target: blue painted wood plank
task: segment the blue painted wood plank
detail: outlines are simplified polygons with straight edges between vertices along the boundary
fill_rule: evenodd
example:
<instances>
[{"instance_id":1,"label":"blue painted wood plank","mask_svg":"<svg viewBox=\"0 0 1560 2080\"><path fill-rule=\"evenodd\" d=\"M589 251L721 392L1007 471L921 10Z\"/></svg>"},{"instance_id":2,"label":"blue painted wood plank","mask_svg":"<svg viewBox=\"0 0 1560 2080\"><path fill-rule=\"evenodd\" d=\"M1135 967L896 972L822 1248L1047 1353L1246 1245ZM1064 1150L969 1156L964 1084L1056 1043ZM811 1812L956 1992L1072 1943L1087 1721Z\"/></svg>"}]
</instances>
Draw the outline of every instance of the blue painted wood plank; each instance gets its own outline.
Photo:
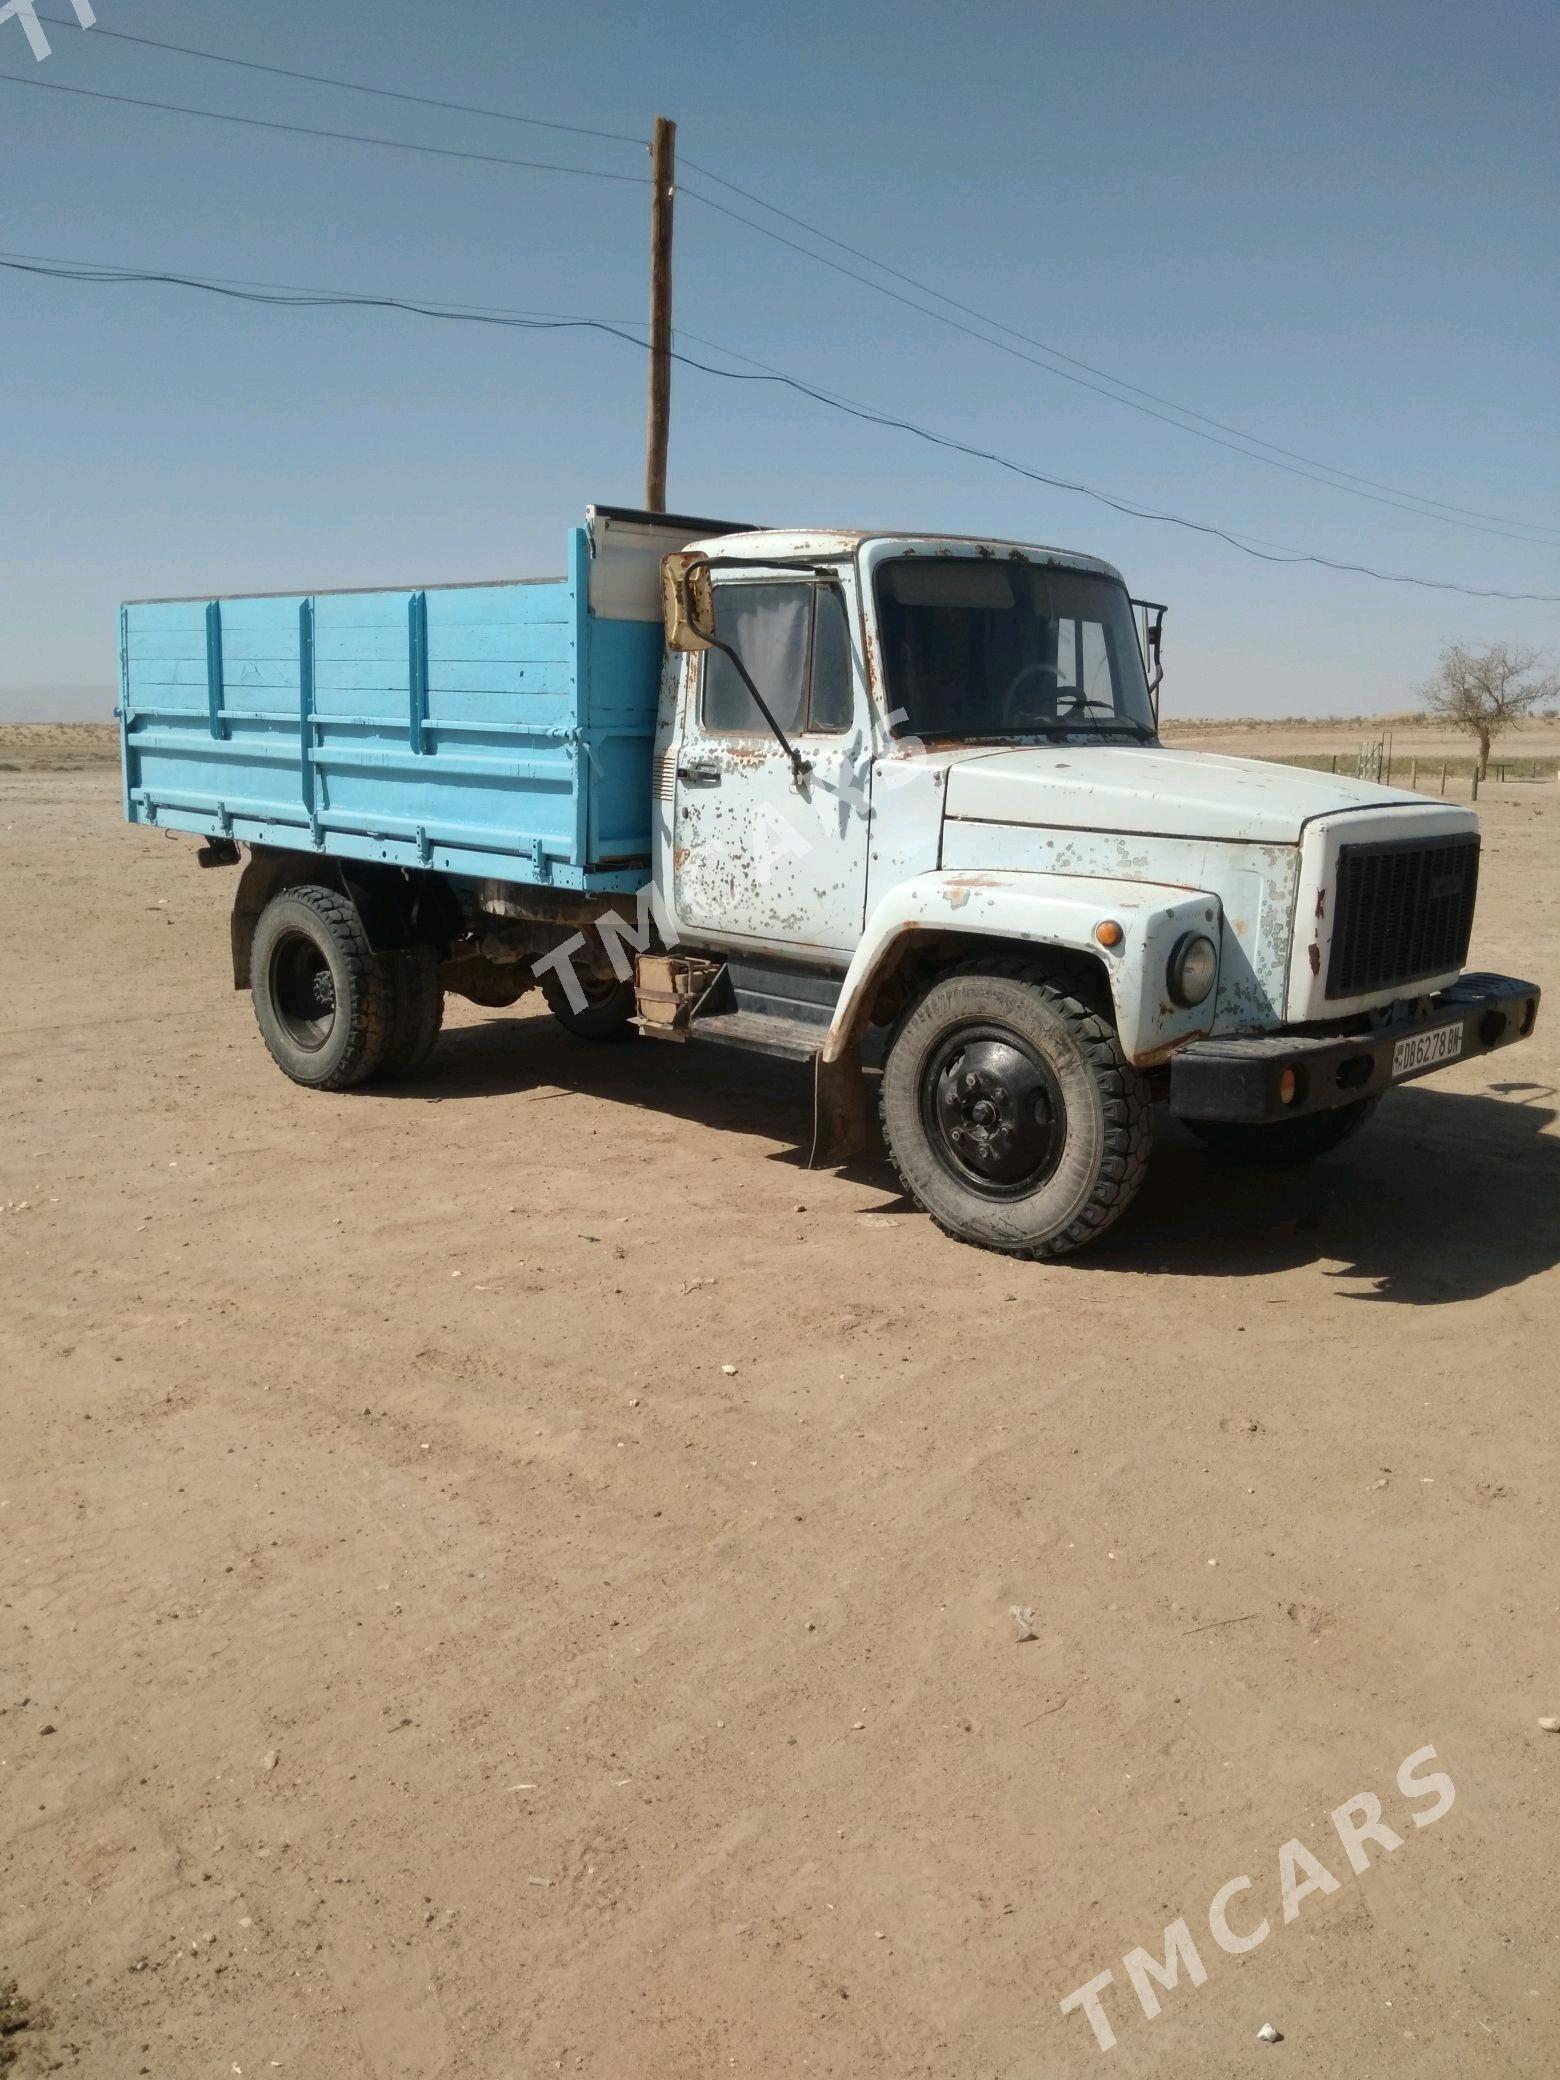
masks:
<instances>
[{"instance_id":1,"label":"blue painted wood plank","mask_svg":"<svg viewBox=\"0 0 1560 2080\"><path fill-rule=\"evenodd\" d=\"M545 583L463 587L429 587L431 624L439 630L461 624L506 624L566 622L571 614L567 579L557 579Z\"/></svg>"},{"instance_id":2,"label":"blue painted wood plank","mask_svg":"<svg viewBox=\"0 0 1560 2080\"><path fill-rule=\"evenodd\" d=\"M573 684L564 662L520 663L510 661L449 665L430 659L428 683L430 696L443 691L456 691L492 702L498 711L506 704L543 698L567 699L572 712L574 705ZM393 669L376 663L320 658L317 651L317 684L336 690L390 691L397 684ZM398 693L404 698L406 683L404 677L400 679Z\"/></svg>"},{"instance_id":3,"label":"blue painted wood plank","mask_svg":"<svg viewBox=\"0 0 1560 2080\"><path fill-rule=\"evenodd\" d=\"M269 638L273 650L284 652L292 646L296 637L296 620L300 595L286 595L262 598L230 598L222 601L225 633L236 635L246 640Z\"/></svg>"},{"instance_id":4,"label":"blue painted wood plank","mask_svg":"<svg viewBox=\"0 0 1560 2080\"><path fill-rule=\"evenodd\" d=\"M203 667L206 654L204 618L195 626L186 630L146 630L135 618L136 610L131 608L127 631L127 654L132 661L142 660L181 659L199 661Z\"/></svg>"},{"instance_id":5,"label":"blue painted wood plank","mask_svg":"<svg viewBox=\"0 0 1560 2080\"><path fill-rule=\"evenodd\" d=\"M203 699L207 682L206 663L203 655L200 660L127 660L127 672L133 685L141 689L200 688ZM296 683L296 657L260 662L235 659L224 640L224 667L227 684L291 689Z\"/></svg>"},{"instance_id":6,"label":"blue painted wood plank","mask_svg":"<svg viewBox=\"0 0 1560 2080\"><path fill-rule=\"evenodd\" d=\"M188 600L184 601L132 603L122 609L130 626L142 632L165 631L179 631L203 635L205 600Z\"/></svg>"},{"instance_id":7,"label":"blue painted wood plank","mask_svg":"<svg viewBox=\"0 0 1560 2080\"><path fill-rule=\"evenodd\" d=\"M570 625L553 621L504 624L464 624L454 628L437 628L430 619L430 659L443 664L480 663L491 661L547 662L568 662L572 656Z\"/></svg>"}]
</instances>

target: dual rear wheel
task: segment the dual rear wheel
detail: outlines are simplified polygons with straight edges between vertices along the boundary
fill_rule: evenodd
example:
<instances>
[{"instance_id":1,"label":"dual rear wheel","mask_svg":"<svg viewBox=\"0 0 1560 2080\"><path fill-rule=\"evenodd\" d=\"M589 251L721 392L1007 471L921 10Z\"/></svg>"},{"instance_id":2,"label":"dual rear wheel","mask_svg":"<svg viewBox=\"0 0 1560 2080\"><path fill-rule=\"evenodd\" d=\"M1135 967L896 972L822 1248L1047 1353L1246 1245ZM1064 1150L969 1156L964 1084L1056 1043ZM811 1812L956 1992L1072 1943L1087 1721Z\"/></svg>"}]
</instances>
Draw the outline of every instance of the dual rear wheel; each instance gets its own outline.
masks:
<instances>
[{"instance_id":1,"label":"dual rear wheel","mask_svg":"<svg viewBox=\"0 0 1560 2080\"><path fill-rule=\"evenodd\" d=\"M311 1088L340 1091L376 1079L389 1080L415 1074L430 1058L442 1024L444 997L434 951L420 946L377 954L370 947L354 905L340 891L314 884L286 889L271 899L257 924L251 954L251 988L257 1022L269 1053L291 1080Z\"/></svg>"},{"instance_id":2,"label":"dual rear wheel","mask_svg":"<svg viewBox=\"0 0 1560 2080\"><path fill-rule=\"evenodd\" d=\"M337 1091L412 1076L428 1063L442 1026L445 999L435 950L418 945L377 954L370 946L354 903L340 891L321 885L300 885L283 890L270 900L257 925L251 952L251 989L258 1026L272 1058L290 1079L309 1088ZM606 1040L628 1032L636 1003L632 984L575 971L584 1005L577 1005L557 978L549 974L542 983L548 1006L569 1031L581 1037Z\"/></svg>"}]
</instances>

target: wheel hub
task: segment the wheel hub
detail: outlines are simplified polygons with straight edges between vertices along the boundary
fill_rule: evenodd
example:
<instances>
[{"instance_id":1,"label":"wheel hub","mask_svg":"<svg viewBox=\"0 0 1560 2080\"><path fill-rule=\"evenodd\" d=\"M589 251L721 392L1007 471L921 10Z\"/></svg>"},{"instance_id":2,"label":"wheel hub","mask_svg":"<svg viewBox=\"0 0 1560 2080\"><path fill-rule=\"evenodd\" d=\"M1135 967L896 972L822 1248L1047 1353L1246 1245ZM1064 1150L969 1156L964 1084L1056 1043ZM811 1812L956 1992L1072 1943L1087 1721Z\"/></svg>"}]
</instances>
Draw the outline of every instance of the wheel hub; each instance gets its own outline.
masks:
<instances>
[{"instance_id":1,"label":"wheel hub","mask_svg":"<svg viewBox=\"0 0 1560 2080\"><path fill-rule=\"evenodd\" d=\"M325 1045L334 1025L337 1007L334 978L323 950L304 933L289 933L278 940L272 954L271 979L272 1002L284 1028L297 1046L314 1052Z\"/></svg>"},{"instance_id":2,"label":"wheel hub","mask_svg":"<svg viewBox=\"0 0 1560 2080\"><path fill-rule=\"evenodd\" d=\"M975 1029L951 1037L928 1065L923 1091L933 1142L944 1162L962 1182L994 1196L1016 1196L1034 1189L1054 1170L1065 1138L1065 1107L1051 1071L1018 1036L996 1029Z\"/></svg>"}]
</instances>

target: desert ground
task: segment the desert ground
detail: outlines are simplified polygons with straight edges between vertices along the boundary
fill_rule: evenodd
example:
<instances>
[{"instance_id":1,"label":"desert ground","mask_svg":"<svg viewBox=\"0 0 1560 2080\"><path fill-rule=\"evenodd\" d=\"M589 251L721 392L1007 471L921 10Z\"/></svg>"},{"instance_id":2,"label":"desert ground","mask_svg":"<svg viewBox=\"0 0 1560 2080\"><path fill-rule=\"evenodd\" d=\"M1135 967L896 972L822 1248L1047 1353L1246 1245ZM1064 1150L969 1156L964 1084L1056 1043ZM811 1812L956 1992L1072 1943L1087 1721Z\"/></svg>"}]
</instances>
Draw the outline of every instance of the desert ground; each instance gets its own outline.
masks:
<instances>
[{"instance_id":1,"label":"desert ground","mask_svg":"<svg viewBox=\"0 0 1560 2080\"><path fill-rule=\"evenodd\" d=\"M1436 795L1442 768L1446 768L1448 794L1467 793L1478 750L1473 740L1421 715L1407 714L1376 717L1334 718L1322 721L1293 718L1202 719L1167 715L1162 727L1163 740L1174 745L1325 768L1336 758L1336 771L1353 773L1357 755L1369 745L1384 741L1391 758L1391 783ZM1560 762L1560 712L1543 712L1523 719L1495 741L1490 762L1491 778L1504 765L1508 777L1555 779Z\"/></svg>"},{"instance_id":2,"label":"desert ground","mask_svg":"<svg viewBox=\"0 0 1560 2080\"><path fill-rule=\"evenodd\" d=\"M121 826L114 773L15 752L6 734L0 776L0 2067L105 2080L294 2075L303 2080L715 2079L1035 2080L1084 2075L1540 2076L1560 2065L1560 1753L1557 1636L1555 1349L1560 1340L1560 786L1489 785L1475 965L1531 976L1552 992L1532 1041L1394 1094L1364 1136L1281 1179L1218 1161L1166 1121L1145 1192L1092 1255L1020 1265L950 1243L900 1197L879 1151L840 1175L797 1168L805 1093L792 1071L738 1057L572 1041L528 999L509 1014L457 1004L426 1081L341 1097L303 1094L272 1069L226 965L231 873L198 871L193 843ZM1123 1959L1184 1916L1202 1962L1146 2016ZM1369 1793L1385 1827L1352 1867L1330 1814ZM1295 1840L1327 1874L1283 1919L1279 1859ZM1110 2052L1064 1997L1105 1972ZM1240 1876L1227 1909L1242 1955L1210 1939L1209 1902Z\"/></svg>"},{"instance_id":3,"label":"desert ground","mask_svg":"<svg viewBox=\"0 0 1560 2080\"><path fill-rule=\"evenodd\" d=\"M23 723L0 723L0 773L83 770L118 763L118 730L116 724L27 722Z\"/></svg>"}]
</instances>

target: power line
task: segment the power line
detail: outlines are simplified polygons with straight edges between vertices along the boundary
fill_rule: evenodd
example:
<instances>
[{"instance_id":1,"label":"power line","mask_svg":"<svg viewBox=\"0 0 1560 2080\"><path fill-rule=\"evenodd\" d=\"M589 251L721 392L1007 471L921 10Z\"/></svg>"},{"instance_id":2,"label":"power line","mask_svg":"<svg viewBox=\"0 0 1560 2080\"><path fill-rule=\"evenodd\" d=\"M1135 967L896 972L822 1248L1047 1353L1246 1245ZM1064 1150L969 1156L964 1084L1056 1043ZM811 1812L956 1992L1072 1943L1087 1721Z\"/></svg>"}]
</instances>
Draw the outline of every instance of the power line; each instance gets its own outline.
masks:
<instances>
[{"instance_id":1,"label":"power line","mask_svg":"<svg viewBox=\"0 0 1560 2080\"><path fill-rule=\"evenodd\" d=\"M100 22L92 27L93 38L115 40L281 77L469 115L482 116L645 148L646 140L628 134L439 99L263 63L106 28ZM38 15L39 21L85 33L84 26L77 19Z\"/></svg>"},{"instance_id":2,"label":"power line","mask_svg":"<svg viewBox=\"0 0 1560 2080\"><path fill-rule=\"evenodd\" d=\"M852 405L800 379L778 371L743 372L718 367L679 351L671 358L693 370L728 381L781 386L852 418L911 436L939 448L985 462L1033 482L1091 499L1129 517L1182 528L1224 541L1242 552L1269 563L1308 564L1379 581L1481 598L1560 604L1560 596L1477 587L1375 568L1306 552L1271 552L1217 524L1146 507L1088 485L1061 478L873 408ZM106 269L78 264L50 264L0 258L0 267L26 274L88 282L174 286L247 302L295 308L341 307L396 310L433 319L531 331L589 330L613 337L643 352L646 342L619 324L597 318L535 318L441 307L401 298L332 292L276 293L162 271Z\"/></svg>"},{"instance_id":3,"label":"power line","mask_svg":"<svg viewBox=\"0 0 1560 2080\"><path fill-rule=\"evenodd\" d=\"M928 306L806 247L686 184L681 191L686 197L870 289L1005 354L1179 430L1269 466L1349 495L1410 513L1419 520L1548 548L1560 546L1535 535L1471 520L1453 520L1397 498L1343 484L1312 470L1253 451L1239 442L1183 424L1169 413L1121 396L1097 383L1069 372Z\"/></svg>"},{"instance_id":4,"label":"power line","mask_svg":"<svg viewBox=\"0 0 1560 2080\"><path fill-rule=\"evenodd\" d=\"M1555 526L1465 508L1356 473L1292 450L1122 379L950 296L905 271L864 251L740 184L683 155L686 168L871 267L1049 358L1038 361L1001 341L948 318L945 312L931 310L855 272L690 188L683 190L692 198L796 252L967 336L1125 407L1251 459L1351 495L1366 498L1448 526L1457 525L1542 547L1558 546L1542 537L1560 534ZM93 33L112 39L244 69L443 110L541 127L641 146L644 141L628 135L368 85L364 83L277 66L98 26ZM52 25L81 30L81 24L69 18L39 17ZM1100 379L1098 385L1069 374L1069 367ZM388 145L395 141L359 139Z\"/></svg>"},{"instance_id":5,"label":"power line","mask_svg":"<svg viewBox=\"0 0 1560 2080\"><path fill-rule=\"evenodd\" d=\"M77 87L51 81L0 73L0 83L38 88L116 103L191 116L275 132L323 138L477 163L572 175L616 183L648 185L648 176L473 152L250 117Z\"/></svg>"},{"instance_id":6,"label":"power line","mask_svg":"<svg viewBox=\"0 0 1560 2080\"><path fill-rule=\"evenodd\" d=\"M422 299L418 307L433 315L599 322L582 314L526 310L461 301ZM222 287L279 291L305 299L322 299L334 302L363 292L326 290L314 285L207 275L200 282ZM77 261L66 257L0 249L0 260L52 265L64 270L84 270L80 278L116 280L125 271L121 262ZM785 374L771 364L679 325L674 328L674 338L698 344L727 358L776 376ZM648 328L640 317L611 317L598 321L642 333ZM873 408L843 393L830 391L830 400L848 403L867 413ZM164 279L154 271L128 272L127 279Z\"/></svg>"},{"instance_id":7,"label":"power line","mask_svg":"<svg viewBox=\"0 0 1560 2080\"><path fill-rule=\"evenodd\" d=\"M1559 534L1560 528L1462 507L1352 472L1274 443L1122 379L952 297L921 280L847 242L684 155L683 166L846 253L986 325L1121 389L1227 434L1243 442L1377 491L1390 493L1464 517ZM710 198L698 198L713 206ZM765 227L751 226L762 233Z\"/></svg>"}]
</instances>

